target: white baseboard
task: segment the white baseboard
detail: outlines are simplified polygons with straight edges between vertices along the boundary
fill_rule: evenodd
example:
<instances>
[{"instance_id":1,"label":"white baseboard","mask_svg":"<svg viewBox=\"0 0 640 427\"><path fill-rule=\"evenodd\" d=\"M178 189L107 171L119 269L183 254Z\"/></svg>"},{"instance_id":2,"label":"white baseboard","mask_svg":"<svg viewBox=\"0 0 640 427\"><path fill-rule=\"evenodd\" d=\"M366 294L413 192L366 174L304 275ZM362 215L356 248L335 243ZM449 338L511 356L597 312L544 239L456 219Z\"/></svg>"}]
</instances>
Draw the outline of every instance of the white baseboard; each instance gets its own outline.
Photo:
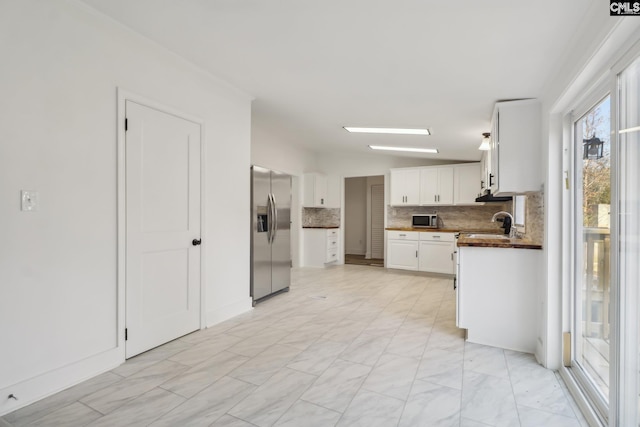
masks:
<instances>
[{"instance_id":1,"label":"white baseboard","mask_svg":"<svg viewBox=\"0 0 640 427\"><path fill-rule=\"evenodd\" d=\"M247 312L253 308L253 302L251 296L238 302L221 307L215 309L207 312L206 326L209 327L222 322L243 313Z\"/></svg>"},{"instance_id":2,"label":"white baseboard","mask_svg":"<svg viewBox=\"0 0 640 427\"><path fill-rule=\"evenodd\" d=\"M70 364L6 387L0 390L0 416L7 414L21 408L108 371L118 366L124 362L124 353L118 347ZM4 398L13 394L18 400Z\"/></svg>"}]
</instances>

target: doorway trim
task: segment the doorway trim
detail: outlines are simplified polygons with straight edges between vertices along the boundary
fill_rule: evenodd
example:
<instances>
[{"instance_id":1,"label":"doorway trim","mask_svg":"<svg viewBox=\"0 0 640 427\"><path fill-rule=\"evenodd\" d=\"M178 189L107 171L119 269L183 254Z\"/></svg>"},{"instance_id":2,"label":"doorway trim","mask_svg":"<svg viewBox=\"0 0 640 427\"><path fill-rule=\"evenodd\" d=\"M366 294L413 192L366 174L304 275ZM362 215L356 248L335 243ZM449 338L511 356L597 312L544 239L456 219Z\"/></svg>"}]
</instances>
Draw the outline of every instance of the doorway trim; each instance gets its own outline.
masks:
<instances>
[{"instance_id":1,"label":"doorway trim","mask_svg":"<svg viewBox=\"0 0 640 427\"><path fill-rule=\"evenodd\" d=\"M126 101L131 101L197 123L200 127L200 222L201 238L208 242L205 226L206 201L205 194L206 172L205 163L206 153L205 144L206 138L204 120L147 97L120 87L117 87L117 202L117 310L116 341L115 345L119 352L122 361L126 360L125 334L126 320L126 184L126 132L125 128L126 108ZM200 315L199 330L206 326L206 266L205 259L207 244L200 246Z\"/></svg>"}]
</instances>

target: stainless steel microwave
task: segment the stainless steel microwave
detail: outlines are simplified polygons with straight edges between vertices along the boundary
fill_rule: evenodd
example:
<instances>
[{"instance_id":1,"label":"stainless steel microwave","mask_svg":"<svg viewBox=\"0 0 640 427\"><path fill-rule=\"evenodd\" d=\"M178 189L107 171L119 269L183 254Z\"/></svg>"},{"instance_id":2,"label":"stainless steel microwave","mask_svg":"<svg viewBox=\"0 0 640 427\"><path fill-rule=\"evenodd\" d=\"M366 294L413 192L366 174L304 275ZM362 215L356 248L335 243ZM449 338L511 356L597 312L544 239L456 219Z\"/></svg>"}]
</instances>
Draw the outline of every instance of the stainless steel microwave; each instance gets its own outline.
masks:
<instances>
[{"instance_id":1,"label":"stainless steel microwave","mask_svg":"<svg viewBox=\"0 0 640 427\"><path fill-rule=\"evenodd\" d=\"M438 228L438 219L437 214L413 214L412 217L412 227L417 228Z\"/></svg>"}]
</instances>

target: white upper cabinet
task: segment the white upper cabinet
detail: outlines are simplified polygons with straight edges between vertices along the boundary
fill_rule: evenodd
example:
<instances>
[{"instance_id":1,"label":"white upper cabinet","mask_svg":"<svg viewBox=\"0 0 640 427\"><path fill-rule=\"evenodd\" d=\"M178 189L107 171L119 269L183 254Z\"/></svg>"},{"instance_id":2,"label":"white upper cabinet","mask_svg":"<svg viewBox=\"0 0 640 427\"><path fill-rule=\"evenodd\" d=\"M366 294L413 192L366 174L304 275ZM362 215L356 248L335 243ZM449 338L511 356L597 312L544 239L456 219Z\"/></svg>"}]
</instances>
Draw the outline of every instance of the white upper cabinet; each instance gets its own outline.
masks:
<instances>
[{"instance_id":1,"label":"white upper cabinet","mask_svg":"<svg viewBox=\"0 0 640 427\"><path fill-rule=\"evenodd\" d=\"M390 175L391 179L390 194L391 205L396 206L411 205L415 206L454 205L459 204L464 205L475 204L475 199L482 192L481 185L481 163L469 163L443 166L427 166L423 167L390 169Z\"/></svg>"},{"instance_id":2,"label":"white upper cabinet","mask_svg":"<svg viewBox=\"0 0 640 427\"><path fill-rule=\"evenodd\" d=\"M494 109L492 125L489 173L490 186L492 193L506 195L531 191L539 191L542 183L540 169L541 161L540 157L541 135L541 110L540 103L536 100L524 100L522 101L510 101L497 103Z\"/></svg>"},{"instance_id":3,"label":"white upper cabinet","mask_svg":"<svg viewBox=\"0 0 640 427\"><path fill-rule=\"evenodd\" d=\"M484 195L485 190L489 189L489 185L490 163L490 151L483 151L481 162L481 174L480 181L481 191Z\"/></svg>"},{"instance_id":4,"label":"white upper cabinet","mask_svg":"<svg viewBox=\"0 0 640 427\"><path fill-rule=\"evenodd\" d=\"M326 175L318 173L306 173L303 175L304 183L303 206L308 207L328 207L327 192L327 179Z\"/></svg>"},{"instance_id":5,"label":"white upper cabinet","mask_svg":"<svg viewBox=\"0 0 640 427\"><path fill-rule=\"evenodd\" d=\"M426 167L421 169L420 174L420 205L452 205L454 198L453 167Z\"/></svg>"},{"instance_id":6,"label":"white upper cabinet","mask_svg":"<svg viewBox=\"0 0 640 427\"><path fill-rule=\"evenodd\" d=\"M403 168L399 169L390 169L390 178L391 182L390 187L390 191L391 205L419 205L420 187L420 168Z\"/></svg>"},{"instance_id":7,"label":"white upper cabinet","mask_svg":"<svg viewBox=\"0 0 640 427\"><path fill-rule=\"evenodd\" d=\"M454 188L454 204L458 205L471 204L476 204L475 199L482 194L482 169L480 163L469 163L471 164L457 165L454 168L453 184Z\"/></svg>"}]
</instances>

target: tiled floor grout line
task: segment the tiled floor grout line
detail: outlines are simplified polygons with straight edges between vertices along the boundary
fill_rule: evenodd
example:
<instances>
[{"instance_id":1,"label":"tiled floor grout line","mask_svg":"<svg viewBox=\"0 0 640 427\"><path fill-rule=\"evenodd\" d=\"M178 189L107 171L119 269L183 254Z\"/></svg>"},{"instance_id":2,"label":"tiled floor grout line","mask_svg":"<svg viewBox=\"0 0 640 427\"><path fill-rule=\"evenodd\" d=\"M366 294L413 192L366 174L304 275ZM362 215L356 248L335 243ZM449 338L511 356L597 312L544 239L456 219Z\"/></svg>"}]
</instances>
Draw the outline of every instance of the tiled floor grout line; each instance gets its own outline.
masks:
<instances>
[{"instance_id":1,"label":"tiled floor grout line","mask_svg":"<svg viewBox=\"0 0 640 427\"><path fill-rule=\"evenodd\" d=\"M506 365L509 381L509 383L511 391L515 406L516 412L518 415L518 419L521 426L522 424L522 419L515 391L513 385L513 381L510 364L507 357L506 352L505 350L502 350L503 357L505 362L505 367Z\"/></svg>"},{"instance_id":2,"label":"tiled floor grout line","mask_svg":"<svg viewBox=\"0 0 640 427\"><path fill-rule=\"evenodd\" d=\"M266 425L266 419L270 419L269 426L279 422L306 421L306 417L298 419L304 404L313 405L318 416L328 416L336 426L349 424L361 425L367 418L359 419L366 396L372 396L379 408L390 407L397 418L388 417L389 425L402 426L409 420L428 426L435 416L417 407L430 399L435 391L444 390L437 396L450 396L458 402L457 414L446 412L447 419L460 426L475 422L482 426L494 418L483 417L483 422L474 419L477 412L468 412L469 417L462 417L466 395L478 409L478 399L471 393L465 395L465 387L474 386L465 381L468 368L483 366L484 349L480 351L478 361L468 366L467 353L471 349L455 329L451 311L455 301L447 279L421 275L399 274L373 267L350 266L329 268L324 271L299 270L294 273L295 287L280 299L267 302L253 311L227 322L194 333L190 338L182 337L155 350L148 355L108 372L111 375L93 384L99 387L78 388L86 393L63 406L42 406L35 422L76 403L96 412L101 413L80 400L109 389L118 390L117 385L149 369L144 375L151 376L158 372L165 376L170 366L183 366L185 370L128 400L119 407L104 414L97 421L155 390L161 390L185 400L167 412L144 415L150 417L148 423L160 421L167 415L224 379L226 384L244 384L248 387L231 406L220 407L224 412L209 412L218 416L212 424L218 426L226 420L239 425L256 426ZM349 376L344 377L340 370L352 365L335 365L339 361L361 365L369 367L357 388L348 388L348 394L318 400L310 393L307 400L302 398L328 370L335 366L324 385L347 384ZM202 374L207 375L207 362L225 352L235 354L238 358L229 357L229 370L224 366L212 383L201 377L191 390L198 389L202 381L204 387L188 398L180 394L180 388L172 389L167 383L202 365ZM282 391L275 376L280 373L282 379L300 380L291 401L278 401L280 406L266 418L260 412L246 411L249 400L261 387L260 395L255 395L253 402L264 397L275 402ZM536 362L529 357L509 358L506 351L501 350L516 411L512 419L525 426L525 417L538 416L546 410L530 408L521 413L516 397L513 379L514 369L531 369L527 364ZM274 350L252 365L250 369L261 369L247 375L247 371L238 371L238 377L251 379L255 384L229 375L276 346L283 351ZM318 346L325 353L315 361L312 353L307 354L296 367L289 367L296 358L317 344L334 342L328 346ZM342 326L354 326L355 336L346 330L337 342L323 337ZM443 365L442 375L438 372L439 366L426 361L423 369L424 381L418 381L426 356ZM363 343L364 347L353 346L352 362L341 357L355 342ZM237 351L256 354L250 357L236 352L230 349L241 342L247 345L237 347ZM314 295L320 293L328 297L326 301L308 300ZM269 384L280 390L272 398L265 384ZM261 336L264 332L273 334L252 346L252 341ZM188 414L186 405L183 412L177 411L178 416L204 416L197 413ZM201 361L193 349L202 349L207 357ZM313 337L299 339L296 334L304 335L305 331L312 331ZM457 383L456 369L462 369L461 383ZM368 340L362 339L366 330L373 346L367 346ZM437 412L443 406L437 403L432 409ZM224 349L216 351L217 343L223 343ZM450 356L455 355L451 362L440 362ZM415 359L410 365L404 363L405 358ZM170 362L176 365L155 366L163 362ZM396 383L395 371L399 373L401 383ZM415 362L416 366L412 376L409 370ZM172 361L172 357L183 362L194 362L188 364ZM500 385L502 395L506 396L506 389ZM220 360L227 364L226 356L220 356ZM494 372L494 364L489 364L490 372ZM408 386L404 399L396 397L402 395ZM222 398L226 393L213 393ZM297 354L285 362L289 354ZM9 423L4 417L0 417L1 422ZM397 371L403 364L408 368ZM370 348L376 353L365 353ZM359 332L359 323L365 325ZM455 390L447 384L456 384ZM561 413L549 412L555 417ZM332 357L334 349L340 351ZM553 375L556 385L560 381ZM459 391L459 399L453 390ZM245 386L238 385L238 391Z\"/></svg>"}]
</instances>

